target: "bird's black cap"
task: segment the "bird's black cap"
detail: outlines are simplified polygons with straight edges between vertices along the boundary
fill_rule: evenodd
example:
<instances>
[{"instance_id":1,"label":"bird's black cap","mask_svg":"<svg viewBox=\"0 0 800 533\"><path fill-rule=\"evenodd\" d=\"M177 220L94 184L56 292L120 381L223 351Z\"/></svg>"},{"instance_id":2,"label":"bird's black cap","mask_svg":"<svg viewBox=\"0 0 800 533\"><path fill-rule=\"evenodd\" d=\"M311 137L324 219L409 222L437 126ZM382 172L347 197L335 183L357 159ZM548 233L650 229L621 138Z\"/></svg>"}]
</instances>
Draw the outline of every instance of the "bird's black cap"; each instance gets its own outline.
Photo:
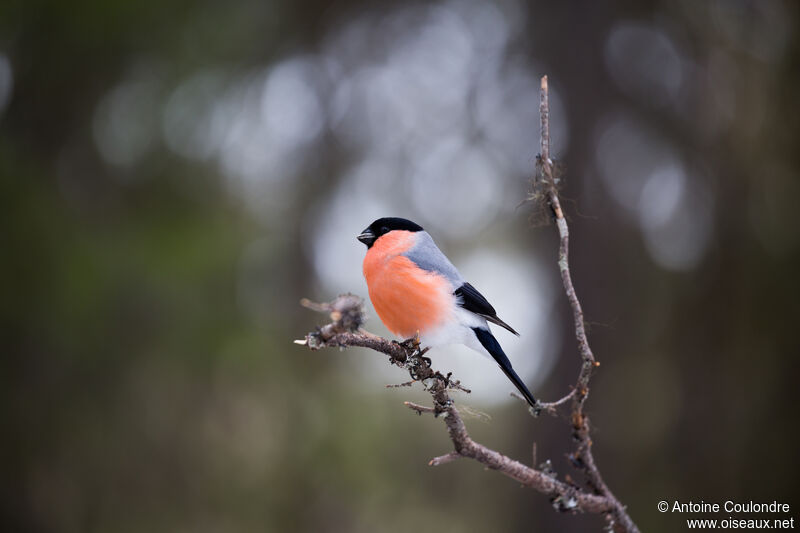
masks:
<instances>
[{"instance_id":1,"label":"bird's black cap","mask_svg":"<svg viewBox=\"0 0 800 533\"><path fill-rule=\"evenodd\" d=\"M394 230L399 230L415 232L423 231L423 228L417 224L407 219L395 217L384 217L376 220L365 229L357 238L361 242L370 248L379 237Z\"/></svg>"}]
</instances>

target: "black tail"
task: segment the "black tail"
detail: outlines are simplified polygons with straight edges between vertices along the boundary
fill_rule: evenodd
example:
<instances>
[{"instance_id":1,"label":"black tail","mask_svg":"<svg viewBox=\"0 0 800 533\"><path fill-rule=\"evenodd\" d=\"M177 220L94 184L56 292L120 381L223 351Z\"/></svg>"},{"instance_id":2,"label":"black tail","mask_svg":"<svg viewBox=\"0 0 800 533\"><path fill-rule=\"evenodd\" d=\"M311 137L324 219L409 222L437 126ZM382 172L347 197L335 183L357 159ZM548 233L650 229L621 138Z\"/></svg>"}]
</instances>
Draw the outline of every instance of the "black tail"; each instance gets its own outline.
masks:
<instances>
[{"instance_id":1,"label":"black tail","mask_svg":"<svg viewBox=\"0 0 800 533\"><path fill-rule=\"evenodd\" d=\"M496 339L489 330L480 328L472 328L481 344L486 349L499 365L503 371L532 407L536 407L536 400L526 386L515 372L509 360Z\"/></svg>"}]
</instances>

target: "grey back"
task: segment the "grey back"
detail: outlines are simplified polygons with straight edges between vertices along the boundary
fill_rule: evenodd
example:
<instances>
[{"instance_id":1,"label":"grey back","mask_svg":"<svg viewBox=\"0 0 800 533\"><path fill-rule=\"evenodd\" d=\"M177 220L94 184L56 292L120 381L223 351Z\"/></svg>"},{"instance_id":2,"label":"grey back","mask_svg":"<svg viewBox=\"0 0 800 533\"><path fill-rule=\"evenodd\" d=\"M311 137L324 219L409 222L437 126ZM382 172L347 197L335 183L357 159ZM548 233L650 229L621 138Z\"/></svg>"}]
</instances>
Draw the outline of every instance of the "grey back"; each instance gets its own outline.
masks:
<instances>
[{"instance_id":1,"label":"grey back","mask_svg":"<svg viewBox=\"0 0 800 533\"><path fill-rule=\"evenodd\" d=\"M417 238L416 244L403 255L413 261L416 265L425 270L438 273L444 276L452 283L454 290L464 284L464 280L456 268L438 248L429 234L423 230L415 234Z\"/></svg>"}]
</instances>

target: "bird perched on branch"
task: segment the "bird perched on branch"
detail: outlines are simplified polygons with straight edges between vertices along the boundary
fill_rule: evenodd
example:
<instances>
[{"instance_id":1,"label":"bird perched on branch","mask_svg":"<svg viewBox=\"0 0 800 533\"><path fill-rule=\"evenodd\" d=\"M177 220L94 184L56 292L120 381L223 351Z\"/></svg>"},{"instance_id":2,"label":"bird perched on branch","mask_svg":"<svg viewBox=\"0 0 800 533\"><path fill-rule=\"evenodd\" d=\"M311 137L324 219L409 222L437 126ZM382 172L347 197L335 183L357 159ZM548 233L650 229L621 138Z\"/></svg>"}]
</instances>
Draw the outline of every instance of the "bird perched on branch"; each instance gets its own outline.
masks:
<instances>
[{"instance_id":1,"label":"bird perched on branch","mask_svg":"<svg viewBox=\"0 0 800 533\"><path fill-rule=\"evenodd\" d=\"M407 219L390 217L377 219L356 238L368 248L363 264L363 270L372 303L381 320L391 332L405 339L413 337L418 333L422 342L431 347L449 344L463 344L482 354L491 356L531 406L535 408L536 400L514 370L508 358L489 329L488 322L498 325L519 336L517 332L498 317L495 310L485 297L466 281L436 245L431 237L422 227Z\"/></svg>"}]
</instances>

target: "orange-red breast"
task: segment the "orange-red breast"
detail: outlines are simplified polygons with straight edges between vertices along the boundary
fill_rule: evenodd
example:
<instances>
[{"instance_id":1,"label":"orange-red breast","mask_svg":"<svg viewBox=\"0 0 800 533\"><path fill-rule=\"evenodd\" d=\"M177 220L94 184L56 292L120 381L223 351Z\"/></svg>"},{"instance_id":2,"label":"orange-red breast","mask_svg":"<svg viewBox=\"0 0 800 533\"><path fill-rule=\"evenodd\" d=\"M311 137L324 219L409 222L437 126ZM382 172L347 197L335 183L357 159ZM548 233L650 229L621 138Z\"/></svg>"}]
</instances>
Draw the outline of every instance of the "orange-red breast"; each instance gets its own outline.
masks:
<instances>
[{"instance_id":1,"label":"orange-red breast","mask_svg":"<svg viewBox=\"0 0 800 533\"><path fill-rule=\"evenodd\" d=\"M421 342L432 347L448 344L463 344L494 359L531 406L535 406L536 400L513 369L510 361L489 329L488 321L498 325L517 335L516 331L498 317L494 308L471 284L467 283L422 227L406 219L389 217L376 220L356 238L368 247L363 266L370 298L378 315L389 330L404 339L413 337L419 331Z\"/></svg>"}]
</instances>

